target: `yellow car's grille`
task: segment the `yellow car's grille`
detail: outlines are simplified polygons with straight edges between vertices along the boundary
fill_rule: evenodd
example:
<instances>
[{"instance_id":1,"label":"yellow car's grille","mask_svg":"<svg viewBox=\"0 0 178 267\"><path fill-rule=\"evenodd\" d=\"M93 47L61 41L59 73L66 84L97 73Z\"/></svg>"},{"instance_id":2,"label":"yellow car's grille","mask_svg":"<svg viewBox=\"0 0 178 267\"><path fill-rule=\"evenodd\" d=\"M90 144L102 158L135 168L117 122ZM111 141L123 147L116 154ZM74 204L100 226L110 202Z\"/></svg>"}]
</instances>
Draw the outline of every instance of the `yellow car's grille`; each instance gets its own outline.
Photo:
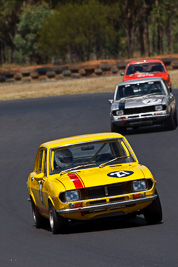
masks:
<instances>
[{"instance_id":1,"label":"yellow car's grille","mask_svg":"<svg viewBox=\"0 0 178 267\"><path fill-rule=\"evenodd\" d=\"M132 181L127 181L129 182L126 182L114 184L109 185L86 188L80 189L80 198L81 200L94 199L118 196L121 195L135 193L133 189L133 185ZM151 179L147 179L147 190L151 189L153 185L153 183Z\"/></svg>"},{"instance_id":2,"label":"yellow car's grille","mask_svg":"<svg viewBox=\"0 0 178 267\"><path fill-rule=\"evenodd\" d=\"M108 197L113 196L120 195L124 193L124 189L122 184L117 184L113 185L109 185L92 188L89 188L85 191L87 191L87 198L91 199L96 198Z\"/></svg>"},{"instance_id":3,"label":"yellow car's grille","mask_svg":"<svg viewBox=\"0 0 178 267\"><path fill-rule=\"evenodd\" d=\"M96 199L109 199L112 201L114 201L114 197L135 193L134 189L133 188L133 181L127 181L127 182L112 184L100 186L85 188L77 189L77 190L79 193L79 197L78 201L96 200L97 201ZM150 190L151 189L153 185L153 181L150 179L146 179L146 190ZM62 202L66 202L65 197L65 191L61 193L59 197ZM100 202L102 201L100 200L99 200ZM94 203L97 204L99 203Z\"/></svg>"}]
</instances>

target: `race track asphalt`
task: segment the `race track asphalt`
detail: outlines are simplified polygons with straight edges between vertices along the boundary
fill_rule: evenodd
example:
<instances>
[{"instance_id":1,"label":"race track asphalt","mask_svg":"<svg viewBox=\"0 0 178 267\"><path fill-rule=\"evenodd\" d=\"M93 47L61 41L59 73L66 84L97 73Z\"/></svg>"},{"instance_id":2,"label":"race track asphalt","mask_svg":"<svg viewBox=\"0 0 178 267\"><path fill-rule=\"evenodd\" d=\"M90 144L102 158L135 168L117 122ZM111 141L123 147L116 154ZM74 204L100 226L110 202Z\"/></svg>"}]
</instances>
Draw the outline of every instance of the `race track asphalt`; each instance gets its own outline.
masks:
<instances>
[{"instance_id":1,"label":"race track asphalt","mask_svg":"<svg viewBox=\"0 0 178 267\"><path fill-rule=\"evenodd\" d=\"M112 99L113 93L102 93L96 94L51 97L47 98L19 100L0 102L0 148L1 152L0 169L0 257L0 266L4 267L15 266L21 267L54 266L67 267L71 266L82 267L106 267L110 266L135 267L169 266L178 267L178 134L178 129L171 131L167 131L162 127L155 127L141 128L136 131L129 130L126 135L140 162L149 167L157 181L157 186L163 209L163 223L155 225L147 225L142 217L126 221L118 219L107 220L102 222L78 223L70 224L68 233L60 235L53 235L48 227L44 229L36 229L33 224L30 203L26 201L28 197L26 185L28 174L32 171L36 153L40 144L46 141L62 137L81 134L110 131L110 121L109 116L110 106L108 99ZM175 96L178 104L178 90L172 90Z\"/></svg>"}]
</instances>

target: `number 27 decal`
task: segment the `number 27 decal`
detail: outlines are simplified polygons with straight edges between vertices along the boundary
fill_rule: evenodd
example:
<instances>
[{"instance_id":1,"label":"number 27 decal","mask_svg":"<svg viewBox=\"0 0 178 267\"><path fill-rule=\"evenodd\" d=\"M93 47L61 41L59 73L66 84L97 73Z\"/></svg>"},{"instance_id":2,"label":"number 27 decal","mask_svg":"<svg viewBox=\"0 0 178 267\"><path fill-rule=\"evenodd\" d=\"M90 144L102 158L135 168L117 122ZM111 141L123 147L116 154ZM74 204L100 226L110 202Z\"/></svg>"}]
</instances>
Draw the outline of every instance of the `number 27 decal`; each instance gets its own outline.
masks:
<instances>
[{"instance_id":1,"label":"number 27 decal","mask_svg":"<svg viewBox=\"0 0 178 267\"><path fill-rule=\"evenodd\" d=\"M156 103L161 103L161 99L156 99L150 98L152 99L147 99L143 100L144 105L145 104Z\"/></svg>"}]
</instances>

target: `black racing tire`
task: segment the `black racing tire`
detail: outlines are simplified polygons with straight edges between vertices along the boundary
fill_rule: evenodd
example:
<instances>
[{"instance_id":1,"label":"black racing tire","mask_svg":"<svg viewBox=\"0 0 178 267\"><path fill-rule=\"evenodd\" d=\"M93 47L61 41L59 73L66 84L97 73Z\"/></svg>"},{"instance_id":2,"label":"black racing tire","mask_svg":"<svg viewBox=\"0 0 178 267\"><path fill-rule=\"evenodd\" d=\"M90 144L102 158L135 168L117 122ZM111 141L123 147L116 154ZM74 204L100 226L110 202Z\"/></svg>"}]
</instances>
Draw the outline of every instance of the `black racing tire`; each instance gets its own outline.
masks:
<instances>
[{"instance_id":1,"label":"black racing tire","mask_svg":"<svg viewBox=\"0 0 178 267\"><path fill-rule=\"evenodd\" d=\"M32 199L31 201L32 210L32 214L36 229L37 228L42 228L44 226L45 222L45 218L41 216L34 203Z\"/></svg>"},{"instance_id":2,"label":"black racing tire","mask_svg":"<svg viewBox=\"0 0 178 267\"><path fill-rule=\"evenodd\" d=\"M131 212L133 213L130 213L126 215L125 214L126 219L131 220L136 218L137 217L137 213L135 212Z\"/></svg>"},{"instance_id":3,"label":"black racing tire","mask_svg":"<svg viewBox=\"0 0 178 267\"><path fill-rule=\"evenodd\" d=\"M122 133L126 131L126 127L123 127L117 126L113 124L111 124L111 132Z\"/></svg>"},{"instance_id":4,"label":"black racing tire","mask_svg":"<svg viewBox=\"0 0 178 267\"><path fill-rule=\"evenodd\" d=\"M136 131L140 128L138 126L134 126L131 128L135 131Z\"/></svg>"},{"instance_id":5,"label":"black racing tire","mask_svg":"<svg viewBox=\"0 0 178 267\"><path fill-rule=\"evenodd\" d=\"M176 129L177 125L177 112L175 109L175 112L170 114L169 118L165 121L165 125L168 130L172 130Z\"/></svg>"},{"instance_id":6,"label":"black racing tire","mask_svg":"<svg viewBox=\"0 0 178 267\"><path fill-rule=\"evenodd\" d=\"M111 123L111 132L118 132L118 128L115 124Z\"/></svg>"},{"instance_id":7,"label":"black racing tire","mask_svg":"<svg viewBox=\"0 0 178 267\"><path fill-rule=\"evenodd\" d=\"M126 127L118 127L117 130L118 133L122 134L126 132Z\"/></svg>"},{"instance_id":8,"label":"black racing tire","mask_svg":"<svg viewBox=\"0 0 178 267\"><path fill-rule=\"evenodd\" d=\"M40 67L42 68L37 68L36 71L39 75L46 75L47 72L52 70L51 69L50 67Z\"/></svg>"},{"instance_id":9,"label":"black racing tire","mask_svg":"<svg viewBox=\"0 0 178 267\"><path fill-rule=\"evenodd\" d=\"M153 202L147 207L143 210L143 212L145 219L148 224L153 224L160 223L162 220L162 209L160 199L158 194L156 190L156 192L157 196L155 200L153 200Z\"/></svg>"},{"instance_id":10,"label":"black racing tire","mask_svg":"<svg viewBox=\"0 0 178 267\"><path fill-rule=\"evenodd\" d=\"M178 126L178 122L177 109L175 109L174 118L176 128Z\"/></svg>"},{"instance_id":11,"label":"black racing tire","mask_svg":"<svg viewBox=\"0 0 178 267\"><path fill-rule=\"evenodd\" d=\"M65 232L67 228L67 219L64 218L57 213L51 202L49 204L49 221L51 230L53 234L65 233Z\"/></svg>"},{"instance_id":12,"label":"black racing tire","mask_svg":"<svg viewBox=\"0 0 178 267\"><path fill-rule=\"evenodd\" d=\"M173 69L178 69L178 61L175 61L171 62L171 65Z\"/></svg>"}]
</instances>

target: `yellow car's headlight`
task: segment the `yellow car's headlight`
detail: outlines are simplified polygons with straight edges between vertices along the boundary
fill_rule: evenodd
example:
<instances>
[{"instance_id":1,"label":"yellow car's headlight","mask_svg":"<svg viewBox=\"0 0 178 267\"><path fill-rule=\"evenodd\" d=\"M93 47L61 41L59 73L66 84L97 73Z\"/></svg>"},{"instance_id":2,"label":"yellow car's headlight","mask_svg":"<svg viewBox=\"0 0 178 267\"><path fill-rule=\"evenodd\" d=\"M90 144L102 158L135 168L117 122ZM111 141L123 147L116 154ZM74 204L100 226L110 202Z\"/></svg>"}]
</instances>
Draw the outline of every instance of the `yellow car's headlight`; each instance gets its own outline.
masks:
<instances>
[{"instance_id":1,"label":"yellow car's headlight","mask_svg":"<svg viewBox=\"0 0 178 267\"><path fill-rule=\"evenodd\" d=\"M136 180L138 181L133 181L133 190L137 192L139 191L143 191L147 189L146 183L145 180Z\"/></svg>"},{"instance_id":2,"label":"yellow car's headlight","mask_svg":"<svg viewBox=\"0 0 178 267\"><path fill-rule=\"evenodd\" d=\"M66 191L65 194L65 198L66 202L71 202L79 200L79 192L77 190L73 190L71 191Z\"/></svg>"}]
</instances>

